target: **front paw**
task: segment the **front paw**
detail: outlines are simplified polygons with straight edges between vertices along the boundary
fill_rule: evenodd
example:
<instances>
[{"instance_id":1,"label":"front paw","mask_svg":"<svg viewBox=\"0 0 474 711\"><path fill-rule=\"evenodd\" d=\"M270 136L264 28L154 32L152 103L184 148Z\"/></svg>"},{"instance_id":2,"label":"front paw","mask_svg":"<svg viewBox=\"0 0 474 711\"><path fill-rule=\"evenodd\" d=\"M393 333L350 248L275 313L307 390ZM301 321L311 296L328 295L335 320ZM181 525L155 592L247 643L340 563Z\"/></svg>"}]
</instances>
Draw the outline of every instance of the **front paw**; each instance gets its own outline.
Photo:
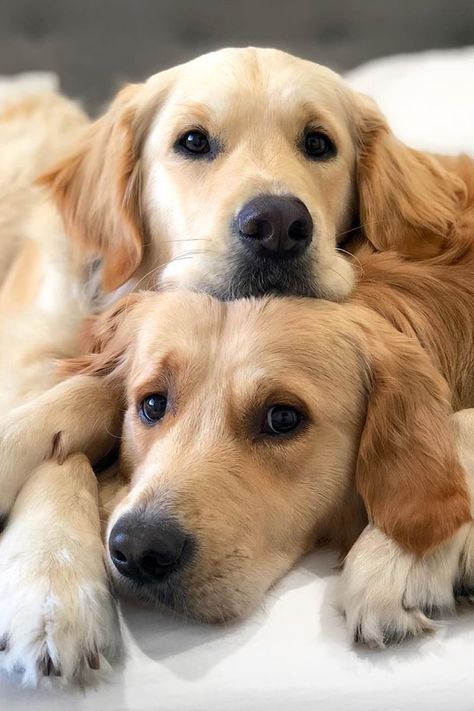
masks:
<instances>
[{"instance_id":1,"label":"front paw","mask_svg":"<svg viewBox=\"0 0 474 711\"><path fill-rule=\"evenodd\" d=\"M437 624L431 619L454 609L453 585L458 574L459 556L466 535L465 528L432 553L421 559L406 551L376 528L368 526L349 553L339 583L338 606L345 616L351 639L357 643L364 643L373 647L382 647L434 630Z\"/></svg>"},{"instance_id":2,"label":"front paw","mask_svg":"<svg viewBox=\"0 0 474 711\"><path fill-rule=\"evenodd\" d=\"M109 590L100 535L94 477L86 458L77 454L67 460L63 467L48 462L36 471L19 496L11 515L10 521L0 541L0 667L19 678L26 685L36 685L42 676L57 675L69 682L85 684L93 680L99 668L106 668L120 653L120 633L115 604Z\"/></svg>"},{"instance_id":3,"label":"front paw","mask_svg":"<svg viewBox=\"0 0 474 711\"><path fill-rule=\"evenodd\" d=\"M42 676L59 675L69 682L84 684L91 682L95 672L115 659L120 647L117 615L105 580L89 580L66 575L64 569L54 568L47 573L40 574L36 570L33 577L23 575L10 564L9 569L3 573L0 585L0 667L20 679L27 686L36 685Z\"/></svg>"}]
</instances>

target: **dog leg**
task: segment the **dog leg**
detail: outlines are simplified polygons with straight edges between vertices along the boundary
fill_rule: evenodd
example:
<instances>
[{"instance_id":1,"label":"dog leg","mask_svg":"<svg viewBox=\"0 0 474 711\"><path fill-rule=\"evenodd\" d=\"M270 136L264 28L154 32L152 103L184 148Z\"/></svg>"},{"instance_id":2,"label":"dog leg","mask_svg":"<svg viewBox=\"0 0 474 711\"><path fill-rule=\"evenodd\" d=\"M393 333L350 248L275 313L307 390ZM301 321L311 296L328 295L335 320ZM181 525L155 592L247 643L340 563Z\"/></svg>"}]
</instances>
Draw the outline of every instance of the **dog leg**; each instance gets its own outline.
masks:
<instances>
[{"instance_id":1,"label":"dog leg","mask_svg":"<svg viewBox=\"0 0 474 711\"><path fill-rule=\"evenodd\" d=\"M338 606L345 615L351 637L354 641L382 647L392 642L397 642L408 636L416 636L435 627L432 619L444 612L452 612L457 598L474 600L474 524L467 523L453 537L431 553L420 559L407 552L376 528L370 525L365 529L347 556L339 583ZM451 416L457 443L459 456L465 468L474 501L474 410L466 410Z\"/></svg>"},{"instance_id":2,"label":"dog leg","mask_svg":"<svg viewBox=\"0 0 474 711\"><path fill-rule=\"evenodd\" d=\"M60 675L67 681L85 683L93 678L93 670L106 666L120 653L120 634L114 602L109 591L99 522L97 484L92 468L84 454L71 455L61 466L52 460L42 464L32 475L20 493L12 510L9 524L0 541L0 667L21 678L24 685L36 685L42 676Z\"/></svg>"},{"instance_id":3,"label":"dog leg","mask_svg":"<svg viewBox=\"0 0 474 711\"><path fill-rule=\"evenodd\" d=\"M110 451L120 432L121 414L120 394L102 378L80 375L62 382L30 402L16 408L0 419L0 520L5 520L19 491L34 469L47 459L52 458L60 462L73 452L84 452L94 463Z\"/></svg>"}]
</instances>

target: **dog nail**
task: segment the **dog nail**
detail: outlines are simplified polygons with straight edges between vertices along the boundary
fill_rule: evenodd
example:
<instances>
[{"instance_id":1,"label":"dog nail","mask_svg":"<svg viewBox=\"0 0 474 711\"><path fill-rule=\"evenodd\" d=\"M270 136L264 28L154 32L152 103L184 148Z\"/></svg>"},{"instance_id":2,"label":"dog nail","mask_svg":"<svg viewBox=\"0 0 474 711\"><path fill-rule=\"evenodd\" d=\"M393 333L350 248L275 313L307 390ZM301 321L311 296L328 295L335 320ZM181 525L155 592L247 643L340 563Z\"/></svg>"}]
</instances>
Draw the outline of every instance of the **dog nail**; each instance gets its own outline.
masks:
<instances>
[{"instance_id":1,"label":"dog nail","mask_svg":"<svg viewBox=\"0 0 474 711\"><path fill-rule=\"evenodd\" d=\"M88 659L88 663L91 670L99 670L100 668L100 660L98 652L96 651L95 653L91 655Z\"/></svg>"},{"instance_id":2,"label":"dog nail","mask_svg":"<svg viewBox=\"0 0 474 711\"><path fill-rule=\"evenodd\" d=\"M2 652L6 651L8 644L8 640L6 635L0 638L0 652Z\"/></svg>"},{"instance_id":3,"label":"dog nail","mask_svg":"<svg viewBox=\"0 0 474 711\"><path fill-rule=\"evenodd\" d=\"M0 513L0 533L2 533L6 526L8 518L8 515L5 513Z\"/></svg>"},{"instance_id":4,"label":"dog nail","mask_svg":"<svg viewBox=\"0 0 474 711\"><path fill-rule=\"evenodd\" d=\"M353 639L354 644L360 644L363 640L362 632L360 624L359 626L358 624L354 632Z\"/></svg>"},{"instance_id":5,"label":"dog nail","mask_svg":"<svg viewBox=\"0 0 474 711\"><path fill-rule=\"evenodd\" d=\"M40 664L41 672L42 670L42 675L46 677L49 677L52 669L52 661L48 653L42 660Z\"/></svg>"}]
</instances>

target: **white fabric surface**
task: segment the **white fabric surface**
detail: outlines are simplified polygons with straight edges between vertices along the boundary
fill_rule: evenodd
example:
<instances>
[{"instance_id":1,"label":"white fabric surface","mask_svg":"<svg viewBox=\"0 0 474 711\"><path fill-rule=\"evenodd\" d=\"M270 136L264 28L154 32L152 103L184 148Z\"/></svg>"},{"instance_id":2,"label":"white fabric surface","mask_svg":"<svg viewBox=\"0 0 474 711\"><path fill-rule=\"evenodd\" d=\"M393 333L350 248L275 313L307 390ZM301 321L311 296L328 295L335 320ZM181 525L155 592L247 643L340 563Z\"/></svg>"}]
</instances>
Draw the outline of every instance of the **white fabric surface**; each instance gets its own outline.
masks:
<instances>
[{"instance_id":1,"label":"white fabric surface","mask_svg":"<svg viewBox=\"0 0 474 711\"><path fill-rule=\"evenodd\" d=\"M408 144L423 150L453 154L464 152L474 155L474 46L457 50L424 52L417 54L396 56L370 62L348 73L346 77L353 88L373 97L387 117L392 128L399 137Z\"/></svg>"},{"instance_id":2,"label":"white fabric surface","mask_svg":"<svg viewBox=\"0 0 474 711\"><path fill-rule=\"evenodd\" d=\"M401 711L429 709L433 711L471 711L474 707L474 677L472 664L474 644L474 615L465 614L445 625L434 635L384 651L351 648L347 640L344 623L332 607L333 591L336 577L334 556L326 552L318 552L310 556L269 595L264 609L246 622L225 628L180 621L148 611L128 607L123 611L130 656L125 669L115 672L109 682L85 693L77 692L20 691L9 683L0 688L0 708L4 711L22 711L33 707L37 711L181 711Z\"/></svg>"},{"instance_id":3,"label":"white fabric surface","mask_svg":"<svg viewBox=\"0 0 474 711\"><path fill-rule=\"evenodd\" d=\"M200 625L132 607L124 607L123 623L129 655L125 667L114 672L108 681L85 693L55 690L22 691L9 682L0 682L0 711L20 711L31 707L38 711L126 711L307 711L320 708L326 711L408 711L412 709L471 711L474 707L474 611L462 613L455 619L442 624L436 634L382 652L350 647L343 622L332 606L336 560L333 554L319 551L308 557L269 594L264 609L245 622L226 628ZM399 136L412 145L444 152L474 151L474 93L471 86L474 73L474 48L460 51L438 52L380 60L352 72L349 78L355 88L376 97Z\"/></svg>"}]
</instances>

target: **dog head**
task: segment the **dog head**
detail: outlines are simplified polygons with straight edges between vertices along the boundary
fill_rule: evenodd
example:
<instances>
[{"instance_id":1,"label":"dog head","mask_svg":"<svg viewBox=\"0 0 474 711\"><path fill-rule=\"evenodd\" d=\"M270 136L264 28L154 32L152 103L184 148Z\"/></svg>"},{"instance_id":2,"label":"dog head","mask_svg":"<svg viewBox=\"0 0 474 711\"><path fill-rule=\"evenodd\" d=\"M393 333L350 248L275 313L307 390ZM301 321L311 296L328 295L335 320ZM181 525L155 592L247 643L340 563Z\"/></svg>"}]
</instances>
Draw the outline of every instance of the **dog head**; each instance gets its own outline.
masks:
<instances>
[{"instance_id":1,"label":"dog head","mask_svg":"<svg viewBox=\"0 0 474 711\"><path fill-rule=\"evenodd\" d=\"M208 621L239 617L259 603L265 591L322 537L328 537L347 549L368 519L407 549L422 554L453 533L470 516L464 480L449 433L447 387L420 347L359 306L294 298L222 303L205 295L178 292L165 294L135 294L93 323L89 336L96 352L70 362L68 369L109 378L123 388L125 412L120 469L129 482L110 518L108 533L108 564L120 590Z\"/></svg>"},{"instance_id":2,"label":"dog head","mask_svg":"<svg viewBox=\"0 0 474 711\"><path fill-rule=\"evenodd\" d=\"M463 185L433 158L411 150L396 140L373 103L352 91L338 75L326 68L278 51L251 48L220 50L151 77L145 84L126 86L103 117L89 127L79 148L42 179L52 190L74 244L101 262L103 288L110 292L132 278L144 288L170 284L206 291L223 299L272 293L318 296L336 300L348 294L354 281L351 268L338 246L352 230L359 231L377 249L394 249L409 257L436 255L449 235L463 197Z\"/></svg>"}]
</instances>

